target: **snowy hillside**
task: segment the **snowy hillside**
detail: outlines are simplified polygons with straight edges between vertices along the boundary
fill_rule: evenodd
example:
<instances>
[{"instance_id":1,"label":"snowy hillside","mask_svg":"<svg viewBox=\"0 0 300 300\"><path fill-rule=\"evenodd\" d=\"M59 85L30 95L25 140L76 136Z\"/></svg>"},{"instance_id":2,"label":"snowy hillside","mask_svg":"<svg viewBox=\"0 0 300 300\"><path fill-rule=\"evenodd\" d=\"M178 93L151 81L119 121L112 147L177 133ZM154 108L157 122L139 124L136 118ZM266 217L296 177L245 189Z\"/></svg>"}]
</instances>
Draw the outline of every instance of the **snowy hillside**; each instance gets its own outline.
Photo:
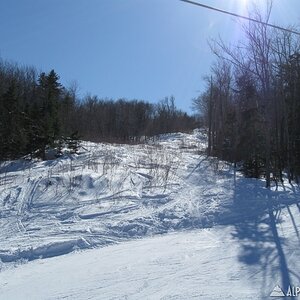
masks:
<instances>
[{"instance_id":1,"label":"snowy hillside","mask_svg":"<svg viewBox=\"0 0 300 300\"><path fill-rule=\"evenodd\" d=\"M229 164L205 156L206 138L204 132L196 131L192 134L169 134L143 145L120 145L83 143L78 155L70 155L54 161L11 162L1 166L0 185L0 223L1 227L0 254L2 271L0 275L0 298L7 299L153 299L253 299L268 298L274 287L279 284L285 291L291 284L300 285L300 253L299 249L300 199L299 186L289 185L270 190L265 189L263 181L243 178L239 173L235 174ZM36 260L26 264L20 263L28 260ZM68 256L53 257L71 252ZM77 253L81 249L91 249Z\"/></svg>"}]
</instances>

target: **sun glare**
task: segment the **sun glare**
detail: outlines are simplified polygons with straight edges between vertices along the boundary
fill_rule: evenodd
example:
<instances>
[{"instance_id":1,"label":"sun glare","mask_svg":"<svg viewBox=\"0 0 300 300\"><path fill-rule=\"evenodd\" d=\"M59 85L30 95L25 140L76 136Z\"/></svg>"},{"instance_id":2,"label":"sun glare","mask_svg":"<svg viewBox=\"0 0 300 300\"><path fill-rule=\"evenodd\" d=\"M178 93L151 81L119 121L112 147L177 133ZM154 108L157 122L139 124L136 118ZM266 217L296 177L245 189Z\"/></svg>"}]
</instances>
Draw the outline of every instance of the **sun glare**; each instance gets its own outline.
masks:
<instances>
[{"instance_id":1,"label":"sun glare","mask_svg":"<svg viewBox=\"0 0 300 300\"><path fill-rule=\"evenodd\" d=\"M247 13L248 9L249 11L249 6L251 6L252 0L231 0L227 2L227 9L233 12L240 13Z\"/></svg>"},{"instance_id":2,"label":"sun glare","mask_svg":"<svg viewBox=\"0 0 300 300\"><path fill-rule=\"evenodd\" d=\"M239 0L235 2L239 2L236 4L241 7L239 9L244 13L245 11L246 13L249 7L249 5L251 1L249 0Z\"/></svg>"}]
</instances>

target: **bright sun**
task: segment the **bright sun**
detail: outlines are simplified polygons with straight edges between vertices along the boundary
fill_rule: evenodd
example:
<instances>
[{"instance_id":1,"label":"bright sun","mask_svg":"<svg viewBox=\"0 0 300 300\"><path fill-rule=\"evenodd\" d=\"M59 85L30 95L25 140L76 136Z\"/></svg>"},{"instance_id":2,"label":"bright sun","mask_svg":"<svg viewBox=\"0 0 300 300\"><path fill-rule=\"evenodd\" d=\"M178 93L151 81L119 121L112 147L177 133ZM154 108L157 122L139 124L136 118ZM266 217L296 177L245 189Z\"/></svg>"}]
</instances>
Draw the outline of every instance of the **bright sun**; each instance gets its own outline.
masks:
<instances>
[{"instance_id":1,"label":"bright sun","mask_svg":"<svg viewBox=\"0 0 300 300\"><path fill-rule=\"evenodd\" d=\"M241 3L243 7L245 7L252 1L246 0L238 0L240 1L237 1Z\"/></svg>"},{"instance_id":2,"label":"bright sun","mask_svg":"<svg viewBox=\"0 0 300 300\"><path fill-rule=\"evenodd\" d=\"M253 2L252 0L235 0L235 5L240 11L244 13L248 11L249 8Z\"/></svg>"}]
</instances>

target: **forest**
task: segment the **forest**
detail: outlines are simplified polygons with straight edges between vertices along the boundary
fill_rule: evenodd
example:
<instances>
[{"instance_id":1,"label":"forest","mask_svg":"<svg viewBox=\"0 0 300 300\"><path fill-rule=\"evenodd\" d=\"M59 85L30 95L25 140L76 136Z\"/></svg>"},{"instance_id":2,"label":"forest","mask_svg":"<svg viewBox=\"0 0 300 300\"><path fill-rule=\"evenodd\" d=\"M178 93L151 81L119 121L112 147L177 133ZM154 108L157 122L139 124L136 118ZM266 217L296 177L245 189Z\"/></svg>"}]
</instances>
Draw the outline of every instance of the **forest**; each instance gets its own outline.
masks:
<instances>
[{"instance_id":1,"label":"forest","mask_svg":"<svg viewBox=\"0 0 300 300\"><path fill-rule=\"evenodd\" d=\"M25 67L0 59L0 160L6 160L17 159L23 156L45 158L48 149L56 149L58 156L64 146L68 146L75 152L79 139L100 142L136 143L162 133L182 131L187 131L197 127L196 119L176 108L174 96L168 97L155 104L140 100L113 99L100 99L96 96L87 95L82 100L77 96L76 87L66 88L60 83L58 74L53 70L48 73L43 72L39 73L34 67Z\"/></svg>"},{"instance_id":2,"label":"forest","mask_svg":"<svg viewBox=\"0 0 300 300\"><path fill-rule=\"evenodd\" d=\"M211 72L206 78L206 90L197 98L193 100L193 106L203 117L208 129L208 154L234 163L247 177L266 178L266 187L270 187L272 180L276 182L283 181L286 176L290 182L294 180L299 182L300 168L300 36L291 30L280 30L271 28L267 25L270 17L272 7L270 5L265 15L256 10L253 11L251 17L259 22L242 23L243 35L241 40L233 44L226 43L221 38L210 41L210 46L217 59L211 68Z\"/></svg>"}]
</instances>

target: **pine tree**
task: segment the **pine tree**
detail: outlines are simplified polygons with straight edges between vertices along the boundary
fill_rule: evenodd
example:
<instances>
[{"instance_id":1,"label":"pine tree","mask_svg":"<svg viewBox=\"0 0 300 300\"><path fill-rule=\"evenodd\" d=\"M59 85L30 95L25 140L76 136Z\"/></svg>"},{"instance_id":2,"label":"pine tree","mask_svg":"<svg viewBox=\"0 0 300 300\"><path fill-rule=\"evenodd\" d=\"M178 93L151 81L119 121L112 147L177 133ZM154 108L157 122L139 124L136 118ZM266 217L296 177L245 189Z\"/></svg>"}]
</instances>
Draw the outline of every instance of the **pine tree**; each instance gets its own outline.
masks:
<instances>
[{"instance_id":1,"label":"pine tree","mask_svg":"<svg viewBox=\"0 0 300 300\"><path fill-rule=\"evenodd\" d=\"M18 102L17 92L17 88L14 82L12 82L8 89L6 93L2 95L1 100L1 129L0 127L1 156L5 159L14 159L19 157L25 153L26 145L26 133L24 132L23 121L24 118L22 113L21 108Z\"/></svg>"},{"instance_id":2,"label":"pine tree","mask_svg":"<svg viewBox=\"0 0 300 300\"><path fill-rule=\"evenodd\" d=\"M62 92L62 85L58 82L59 78L53 69L48 75L41 73L39 77L38 84L38 90L39 98L41 105L42 116L41 129L41 137L40 141L41 143L41 154L43 159L45 159L45 152L47 147L54 147L55 141L59 138L60 128L58 112L59 112L59 105Z\"/></svg>"},{"instance_id":3,"label":"pine tree","mask_svg":"<svg viewBox=\"0 0 300 300\"><path fill-rule=\"evenodd\" d=\"M79 138L78 131L77 131L73 133L72 133L70 137L67 139L68 145L69 150L70 148L70 153L73 154L77 153L79 148L80 143Z\"/></svg>"}]
</instances>

